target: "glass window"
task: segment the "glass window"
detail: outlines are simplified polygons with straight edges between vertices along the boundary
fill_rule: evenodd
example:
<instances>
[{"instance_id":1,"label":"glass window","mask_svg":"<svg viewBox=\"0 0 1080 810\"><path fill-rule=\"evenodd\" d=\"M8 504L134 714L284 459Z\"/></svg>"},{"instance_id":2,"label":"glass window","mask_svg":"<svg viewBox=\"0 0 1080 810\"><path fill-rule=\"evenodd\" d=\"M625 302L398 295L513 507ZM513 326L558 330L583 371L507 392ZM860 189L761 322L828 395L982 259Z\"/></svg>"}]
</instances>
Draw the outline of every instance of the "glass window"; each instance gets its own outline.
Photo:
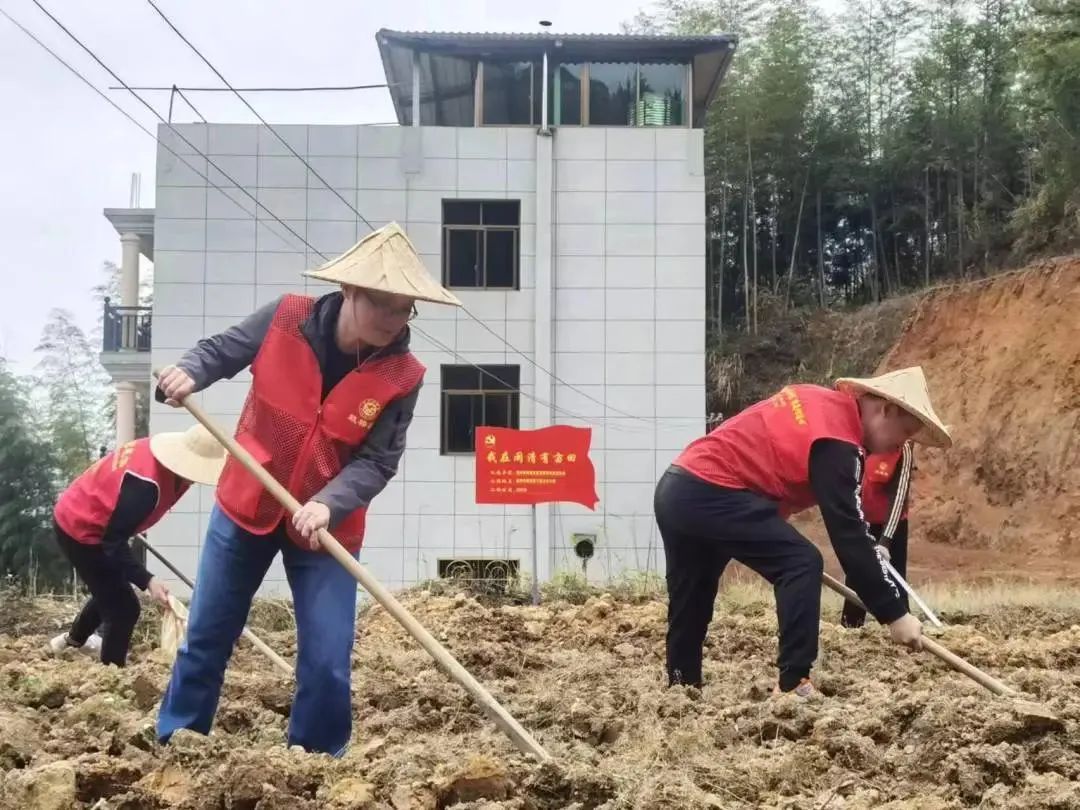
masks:
<instances>
[{"instance_id":1,"label":"glass window","mask_svg":"<svg viewBox=\"0 0 1080 810\"><path fill-rule=\"evenodd\" d=\"M582 74L585 67L581 64L560 64L553 68L549 86L549 111L550 123L555 126L564 125L581 125Z\"/></svg>"},{"instance_id":2,"label":"glass window","mask_svg":"<svg viewBox=\"0 0 1080 810\"><path fill-rule=\"evenodd\" d=\"M519 264L520 200L473 201L459 200L443 200L443 283L450 287L466 288L513 289L518 288Z\"/></svg>"},{"instance_id":3,"label":"glass window","mask_svg":"<svg viewBox=\"0 0 1080 810\"><path fill-rule=\"evenodd\" d=\"M542 90L540 86L540 69L531 62L494 62L485 60L483 67L483 125L531 125L540 123L539 109Z\"/></svg>"},{"instance_id":4,"label":"glass window","mask_svg":"<svg viewBox=\"0 0 1080 810\"><path fill-rule=\"evenodd\" d=\"M640 64L639 77L639 93L635 117L635 123L640 126L682 126L685 122L685 102L688 73L686 65L666 63Z\"/></svg>"},{"instance_id":5,"label":"glass window","mask_svg":"<svg viewBox=\"0 0 1080 810\"><path fill-rule=\"evenodd\" d=\"M635 106L636 101L637 65L630 63L591 63L589 67L589 124L593 126L625 126L634 124Z\"/></svg>"},{"instance_id":6,"label":"glass window","mask_svg":"<svg viewBox=\"0 0 1080 810\"><path fill-rule=\"evenodd\" d=\"M419 57L420 81L420 124L440 126L473 126L475 122L475 79L478 65L475 60L456 57L422 53ZM400 89L403 118L405 125L412 125L412 75Z\"/></svg>"},{"instance_id":7,"label":"glass window","mask_svg":"<svg viewBox=\"0 0 1080 810\"><path fill-rule=\"evenodd\" d=\"M441 378L442 405L441 412L441 453L446 454L475 452L475 431L478 426L519 428L519 391L520 367L510 365L486 365L482 366L443 366Z\"/></svg>"}]
</instances>

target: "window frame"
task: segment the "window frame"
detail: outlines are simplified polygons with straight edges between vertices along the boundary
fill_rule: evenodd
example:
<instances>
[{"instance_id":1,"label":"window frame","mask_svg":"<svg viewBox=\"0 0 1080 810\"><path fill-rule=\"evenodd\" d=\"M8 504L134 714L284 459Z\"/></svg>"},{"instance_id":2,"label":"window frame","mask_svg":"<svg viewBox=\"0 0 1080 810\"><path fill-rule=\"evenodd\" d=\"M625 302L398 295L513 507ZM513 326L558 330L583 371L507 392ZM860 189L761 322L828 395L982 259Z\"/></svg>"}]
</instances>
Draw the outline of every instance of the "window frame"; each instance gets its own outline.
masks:
<instances>
[{"instance_id":1,"label":"window frame","mask_svg":"<svg viewBox=\"0 0 1080 810\"><path fill-rule=\"evenodd\" d=\"M440 456L464 456L475 455L475 430L479 427L505 427L520 430L521 419L520 396L520 365L502 364L443 364L440 368ZM471 426L474 441L467 450L451 448L448 401L454 397L477 397L481 398L483 411L479 421ZM488 397L505 397L510 425L485 425ZM470 368L477 374L472 388L447 388L447 370L459 371ZM493 376L502 381L504 386L495 381ZM511 375L515 380L506 380Z\"/></svg>"},{"instance_id":2,"label":"window frame","mask_svg":"<svg viewBox=\"0 0 1080 810\"><path fill-rule=\"evenodd\" d=\"M442 285L448 289L465 290L517 291L521 289L521 199L480 199L442 198L442 240L441 249ZM450 261L451 257L451 234L457 232L471 232L485 234L478 250L481 256L480 267L481 277L478 284L465 286L451 283ZM488 284L487 245L487 236L489 232L511 233L513 237L513 255L512 280L510 285L499 285L493 286ZM475 203L480 207L479 216L480 222L475 224L463 224L447 223L446 208L448 203ZM484 223L484 205L513 205L516 210L517 225L489 224Z\"/></svg>"}]
</instances>

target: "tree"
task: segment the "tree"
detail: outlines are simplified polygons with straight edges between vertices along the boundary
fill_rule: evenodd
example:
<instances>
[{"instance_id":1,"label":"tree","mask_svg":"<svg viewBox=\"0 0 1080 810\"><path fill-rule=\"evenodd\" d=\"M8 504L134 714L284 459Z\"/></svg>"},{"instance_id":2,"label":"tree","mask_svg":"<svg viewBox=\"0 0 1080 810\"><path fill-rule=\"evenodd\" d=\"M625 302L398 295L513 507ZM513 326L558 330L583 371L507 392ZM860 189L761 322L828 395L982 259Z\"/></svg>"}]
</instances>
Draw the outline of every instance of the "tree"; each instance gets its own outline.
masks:
<instances>
[{"instance_id":1,"label":"tree","mask_svg":"<svg viewBox=\"0 0 1080 810\"><path fill-rule=\"evenodd\" d=\"M25 385L8 370L4 361L0 358L0 574L8 581L36 590L42 587L59 588L70 575L70 569L53 541L51 514L56 491L53 473L55 463L50 449L32 420L33 412Z\"/></svg>"}]
</instances>

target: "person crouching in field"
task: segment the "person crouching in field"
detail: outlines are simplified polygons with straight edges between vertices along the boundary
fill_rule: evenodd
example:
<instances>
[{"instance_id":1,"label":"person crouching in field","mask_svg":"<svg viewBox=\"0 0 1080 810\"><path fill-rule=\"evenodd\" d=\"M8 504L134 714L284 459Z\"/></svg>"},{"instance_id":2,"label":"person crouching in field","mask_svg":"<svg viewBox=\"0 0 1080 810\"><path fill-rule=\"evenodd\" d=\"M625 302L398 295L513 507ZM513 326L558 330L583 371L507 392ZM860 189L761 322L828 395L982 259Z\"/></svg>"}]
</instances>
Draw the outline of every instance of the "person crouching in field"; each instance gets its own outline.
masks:
<instances>
[{"instance_id":1,"label":"person crouching in field","mask_svg":"<svg viewBox=\"0 0 1080 810\"><path fill-rule=\"evenodd\" d=\"M99 647L101 663L125 666L131 636L142 609L130 585L149 593L154 600L167 607L169 594L167 587L136 560L128 543L131 537L152 527L177 503L193 482L214 486L225 463L225 450L202 426L194 426L183 433L164 433L126 443L93 464L62 493L54 509L54 527L57 544L91 594L68 631L50 640L49 649L56 654L68 648ZM101 627L100 638L94 633Z\"/></svg>"},{"instance_id":2,"label":"person crouching in field","mask_svg":"<svg viewBox=\"0 0 1080 810\"><path fill-rule=\"evenodd\" d=\"M253 382L237 425L236 438L303 506L291 517L252 474L232 458L223 472L201 552L185 640L181 646L158 715L157 734L164 745L179 728L208 734L217 708L227 662L246 621L254 597L273 559L281 554L293 601L297 627L296 690L290 716L287 742L313 752L342 755L351 737L351 658L355 636L356 580L320 545L319 531L327 528L353 557L360 552L368 507L397 472L425 370L408 346L416 300L459 306L459 300L431 278L404 231L393 222L369 234L346 253L305 275L340 286L318 298L290 294L271 302L235 326L203 340L161 375L158 394L172 404L250 366Z\"/></svg>"},{"instance_id":3,"label":"person crouching in field","mask_svg":"<svg viewBox=\"0 0 1080 810\"><path fill-rule=\"evenodd\" d=\"M869 379L840 379L833 390L815 385L792 385L739 413L687 447L660 479L655 494L655 515L665 548L669 597L667 668L669 684L702 685L703 646L721 575L732 558L760 574L773 585L779 628L778 680L775 691L810 697L816 693L808 675L817 656L823 562L820 551L785 520L788 516L817 504L832 544L852 586L879 622L887 624L893 641L916 648L921 644L921 623L908 612L901 593L878 556L859 501L865 453L894 453L911 440L947 448L952 438L932 407L921 367L913 367Z\"/></svg>"},{"instance_id":4,"label":"person crouching in field","mask_svg":"<svg viewBox=\"0 0 1080 810\"><path fill-rule=\"evenodd\" d=\"M877 544L877 551L891 563L901 577L907 578L908 536L908 513L911 476L914 469L914 454L913 443L909 441L898 451L867 456L862 484L861 499L864 517ZM865 623L866 611L855 603L845 600L841 615L841 625L852 628L860 627ZM906 609L908 604L906 591L900 595Z\"/></svg>"}]
</instances>

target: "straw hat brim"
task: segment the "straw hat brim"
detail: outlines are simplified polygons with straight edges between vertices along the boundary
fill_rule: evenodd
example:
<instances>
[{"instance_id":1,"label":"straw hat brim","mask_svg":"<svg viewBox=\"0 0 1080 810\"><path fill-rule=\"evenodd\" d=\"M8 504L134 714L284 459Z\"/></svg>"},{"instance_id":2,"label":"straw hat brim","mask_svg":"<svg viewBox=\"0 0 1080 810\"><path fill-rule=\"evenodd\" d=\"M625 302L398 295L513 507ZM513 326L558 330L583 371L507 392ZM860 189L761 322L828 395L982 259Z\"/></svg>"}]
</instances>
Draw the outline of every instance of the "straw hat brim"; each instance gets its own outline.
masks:
<instances>
[{"instance_id":1,"label":"straw hat brim","mask_svg":"<svg viewBox=\"0 0 1080 810\"><path fill-rule=\"evenodd\" d=\"M190 445L190 440L186 432L173 432L154 435L150 440L150 450L156 460L176 475L189 481L211 486L215 486L226 462L225 450L219 446L220 456L207 456L193 451Z\"/></svg>"},{"instance_id":2,"label":"straw hat brim","mask_svg":"<svg viewBox=\"0 0 1080 810\"><path fill-rule=\"evenodd\" d=\"M912 439L920 444L947 449L952 445L953 441L948 429L927 402L926 410L915 406L889 391L875 385L872 379L842 378L835 382L836 389L857 396L861 394L870 394L881 398L899 407L920 421L924 428Z\"/></svg>"}]
</instances>

